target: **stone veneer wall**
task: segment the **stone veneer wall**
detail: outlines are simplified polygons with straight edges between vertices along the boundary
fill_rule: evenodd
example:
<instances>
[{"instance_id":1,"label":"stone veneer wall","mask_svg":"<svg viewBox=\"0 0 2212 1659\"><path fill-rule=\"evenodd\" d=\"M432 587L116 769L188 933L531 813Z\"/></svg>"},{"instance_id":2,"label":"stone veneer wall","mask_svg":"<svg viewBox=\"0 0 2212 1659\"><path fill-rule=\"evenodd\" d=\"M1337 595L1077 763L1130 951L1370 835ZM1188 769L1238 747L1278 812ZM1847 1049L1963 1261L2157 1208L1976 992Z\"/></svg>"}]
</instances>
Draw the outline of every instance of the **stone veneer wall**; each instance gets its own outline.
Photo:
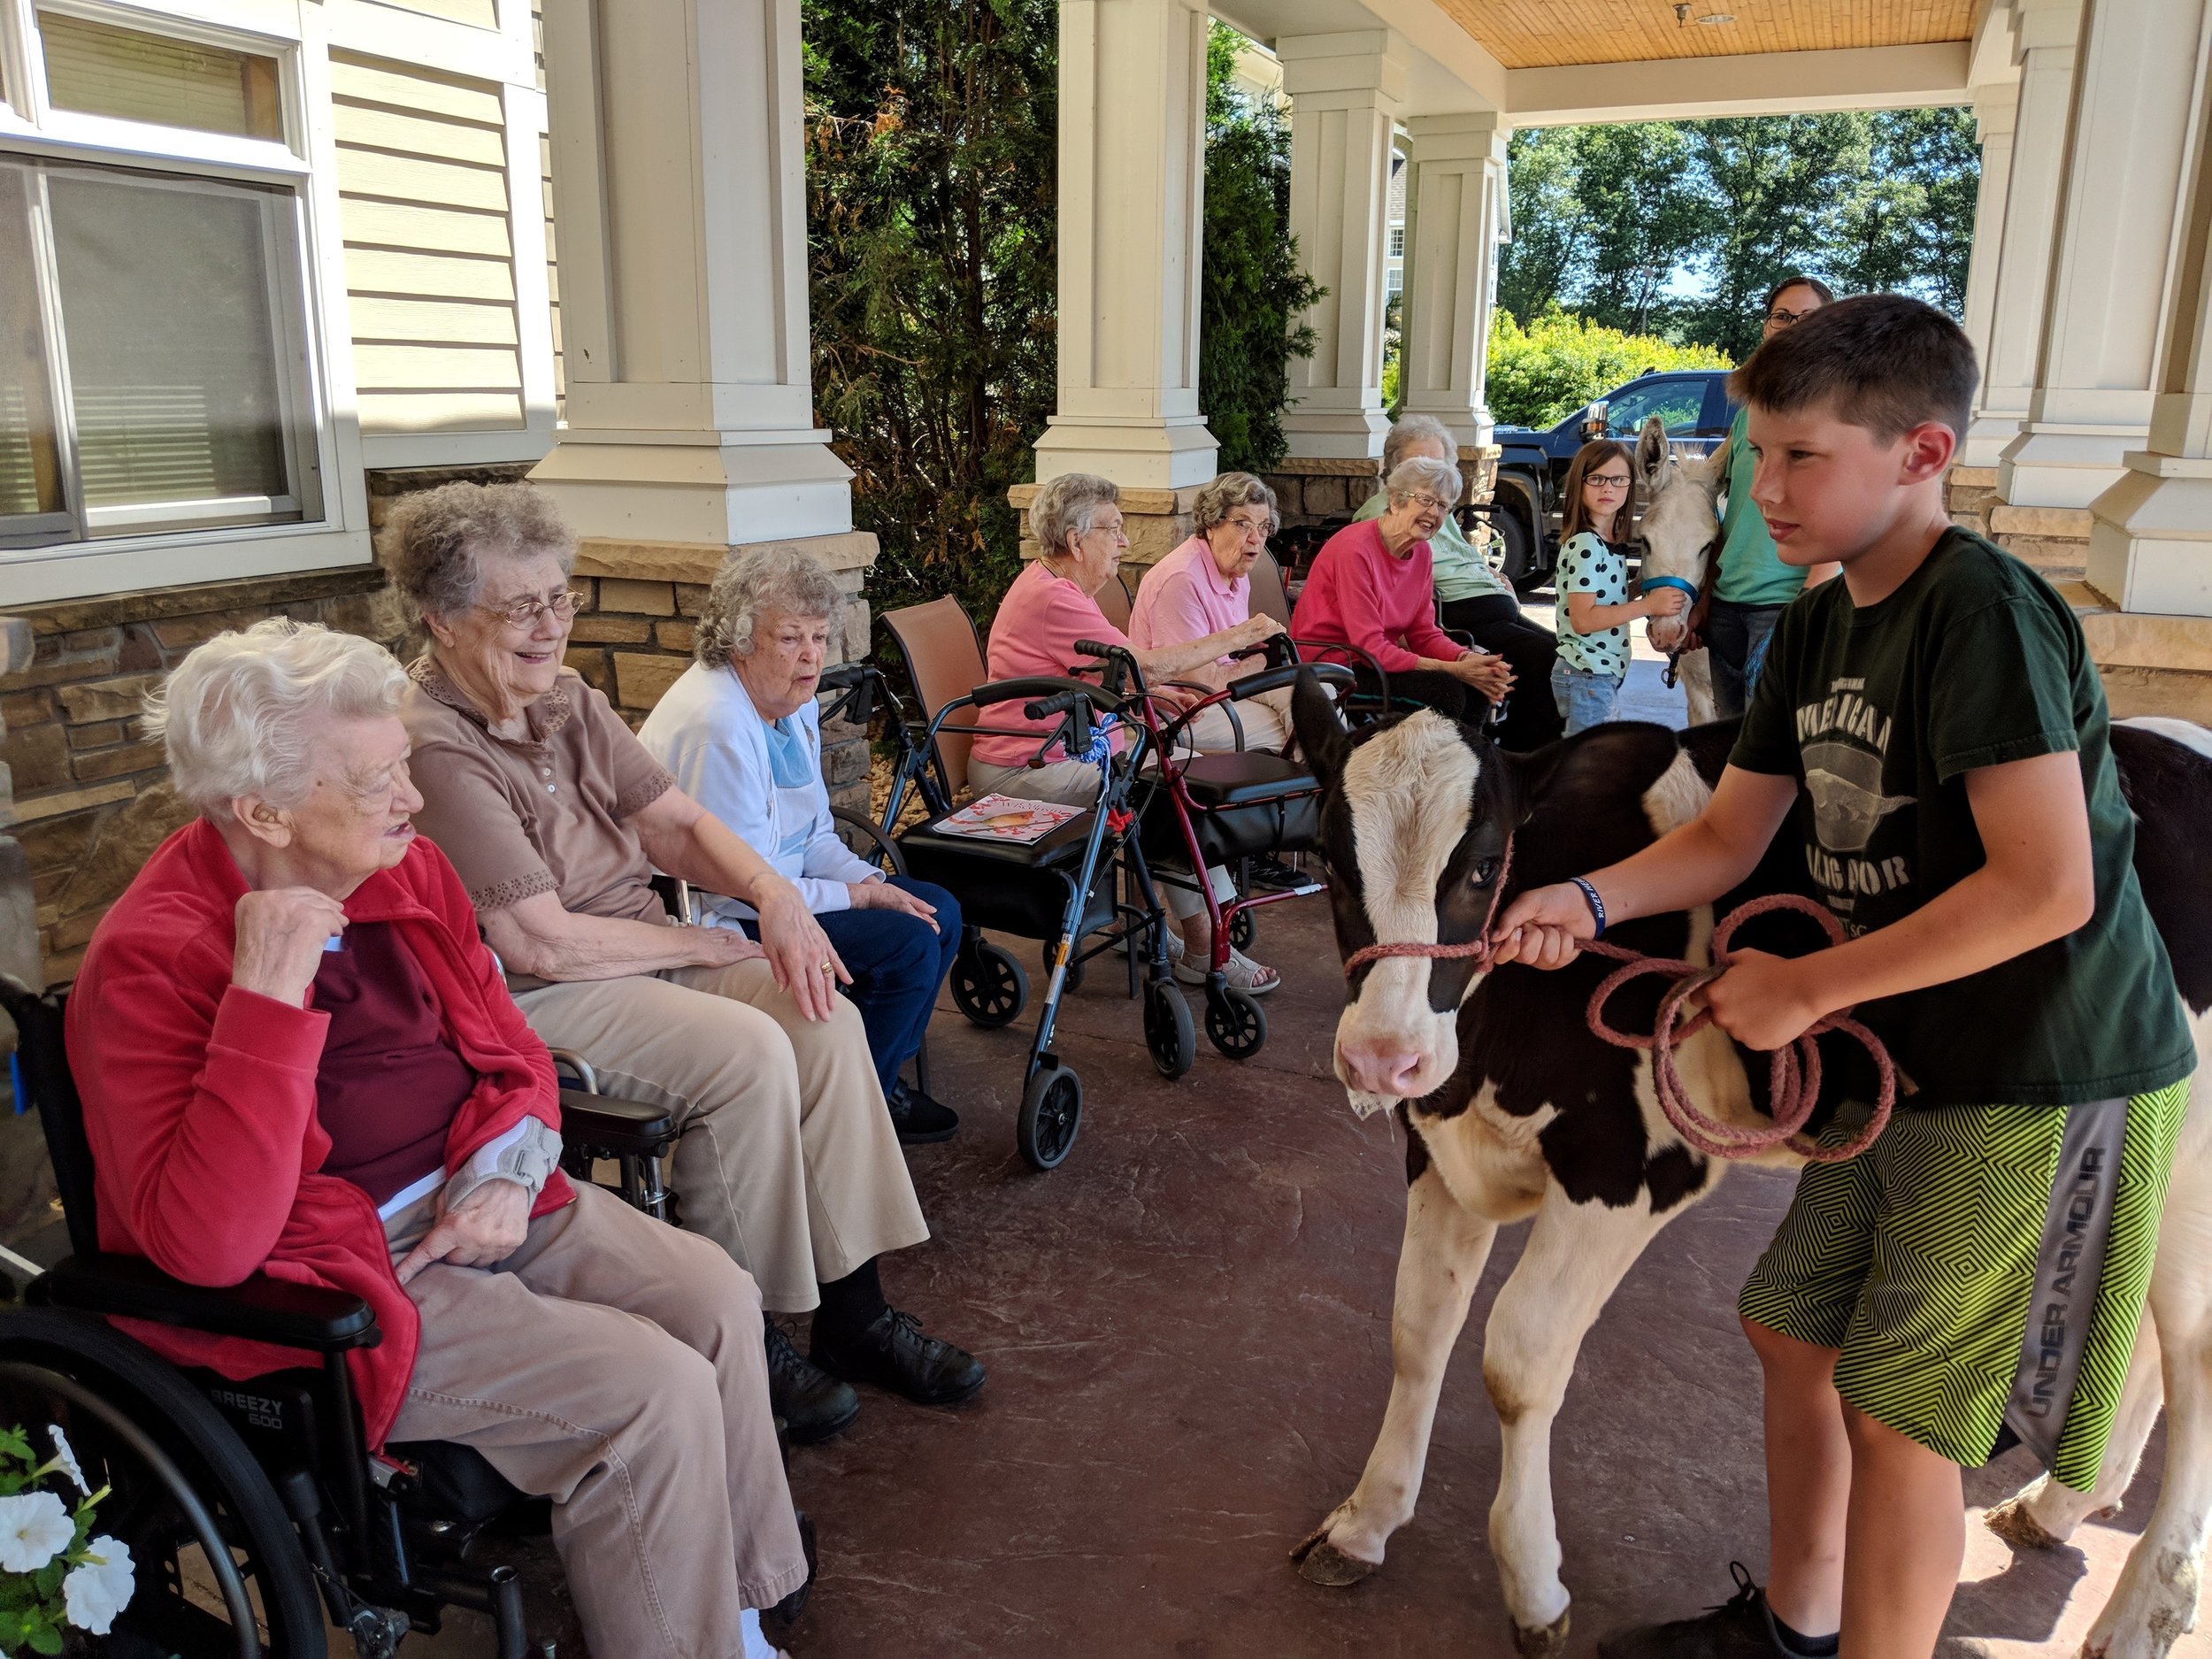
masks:
<instances>
[{"instance_id":1,"label":"stone veneer wall","mask_svg":"<svg viewBox=\"0 0 2212 1659\"><path fill-rule=\"evenodd\" d=\"M35 955L49 986L72 979L98 920L161 841L190 816L170 786L160 749L138 729L143 695L193 647L217 634L281 613L377 640L407 661L420 649L420 637L377 567L362 565L328 572L130 593L19 609L12 616L30 630L27 664L5 663L0 684L0 802L10 771L14 792L12 840L0 840L0 926L5 926L8 864L18 846L29 879ZM692 617L728 549L686 545L587 542L579 556L578 584L590 597L578 619L568 662L611 697L634 727L690 660ZM865 653L869 611L857 593L877 548L872 534L843 534L793 542L825 560L853 600L845 618L849 651ZM866 734L843 724L825 732L825 770L838 804L867 806ZM503 481L523 476L525 466L396 471L369 475L373 526L399 495L451 480Z\"/></svg>"}]
</instances>

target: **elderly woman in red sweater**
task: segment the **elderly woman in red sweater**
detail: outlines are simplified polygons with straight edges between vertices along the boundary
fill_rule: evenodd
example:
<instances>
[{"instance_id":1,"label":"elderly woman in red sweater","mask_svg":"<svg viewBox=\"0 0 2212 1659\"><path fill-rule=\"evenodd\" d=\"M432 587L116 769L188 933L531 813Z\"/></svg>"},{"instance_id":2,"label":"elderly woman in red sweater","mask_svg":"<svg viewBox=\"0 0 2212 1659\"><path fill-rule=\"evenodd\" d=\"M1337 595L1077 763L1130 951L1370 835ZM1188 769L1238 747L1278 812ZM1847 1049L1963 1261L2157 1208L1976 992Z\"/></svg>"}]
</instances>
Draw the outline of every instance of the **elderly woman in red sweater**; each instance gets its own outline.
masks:
<instances>
[{"instance_id":1,"label":"elderly woman in red sweater","mask_svg":"<svg viewBox=\"0 0 2212 1659\"><path fill-rule=\"evenodd\" d=\"M1437 624L1429 542L1464 488L1461 474L1448 461L1418 457L1402 461L1385 481L1388 504L1379 518L1348 525L1324 544L1296 603L1291 633L1302 645L1314 641L1353 646L1375 659L1388 677L1392 696L1409 696L1455 718L1477 719L1510 688L1513 676L1504 658L1455 643ZM1363 680L1372 680L1367 664L1355 653L1322 650L1310 656L1350 662Z\"/></svg>"},{"instance_id":2,"label":"elderly woman in red sweater","mask_svg":"<svg viewBox=\"0 0 2212 1659\"><path fill-rule=\"evenodd\" d=\"M407 679L393 657L367 641L277 619L204 643L174 672L150 713L179 790L202 814L163 844L96 930L69 1003L67 1039L96 1166L102 1243L196 1284L231 1285L255 1272L358 1293L375 1309L384 1341L349 1354L370 1440L465 1441L522 1491L554 1496L554 1535L593 1651L769 1655L757 1614L802 1586L808 1575L772 1427L757 1288L725 1251L561 1175L557 1086L549 1056L515 1008L452 866L409 822L418 807L398 708ZM257 1343L142 1325L134 1333L171 1358L238 1379L303 1362L301 1355Z\"/></svg>"}]
</instances>

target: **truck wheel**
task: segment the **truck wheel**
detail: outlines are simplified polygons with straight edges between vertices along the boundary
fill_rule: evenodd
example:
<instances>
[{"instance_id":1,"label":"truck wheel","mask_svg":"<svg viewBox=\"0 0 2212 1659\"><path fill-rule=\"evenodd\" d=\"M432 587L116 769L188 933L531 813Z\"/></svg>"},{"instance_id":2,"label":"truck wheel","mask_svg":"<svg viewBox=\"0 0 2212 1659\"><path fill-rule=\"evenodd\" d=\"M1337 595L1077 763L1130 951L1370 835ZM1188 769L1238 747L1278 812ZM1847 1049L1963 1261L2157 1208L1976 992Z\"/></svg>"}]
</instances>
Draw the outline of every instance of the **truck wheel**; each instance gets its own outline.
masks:
<instances>
[{"instance_id":1,"label":"truck wheel","mask_svg":"<svg viewBox=\"0 0 2212 1659\"><path fill-rule=\"evenodd\" d=\"M1527 519L1519 512L1509 511L1494 515L1491 521L1498 535L1494 557L1494 567L1513 588L1517 595L1525 595L1542 586L1547 573L1540 565L1535 551L1535 539Z\"/></svg>"}]
</instances>

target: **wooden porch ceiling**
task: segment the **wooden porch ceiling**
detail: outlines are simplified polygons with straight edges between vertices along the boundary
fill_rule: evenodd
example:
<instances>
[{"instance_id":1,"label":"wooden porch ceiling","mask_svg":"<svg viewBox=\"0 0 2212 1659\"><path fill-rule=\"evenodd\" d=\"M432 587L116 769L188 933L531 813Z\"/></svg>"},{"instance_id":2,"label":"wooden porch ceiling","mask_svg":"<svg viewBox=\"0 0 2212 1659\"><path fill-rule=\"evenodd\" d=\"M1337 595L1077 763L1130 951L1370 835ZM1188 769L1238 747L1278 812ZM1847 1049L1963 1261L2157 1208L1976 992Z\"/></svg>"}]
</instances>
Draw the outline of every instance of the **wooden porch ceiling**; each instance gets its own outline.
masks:
<instances>
[{"instance_id":1,"label":"wooden porch ceiling","mask_svg":"<svg viewBox=\"0 0 2212 1659\"><path fill-rule=\"evenodd\" d=\"M1686 20L1678 24L1672 0L1438 0L1438 4L1508 69L1792 51L1909 45L1967 40L1971 33L1973 0L1691 0ZM1729 23L1700 24L1699 17L1718 13L1733 17Z\"/></svg>"}]
</instances>

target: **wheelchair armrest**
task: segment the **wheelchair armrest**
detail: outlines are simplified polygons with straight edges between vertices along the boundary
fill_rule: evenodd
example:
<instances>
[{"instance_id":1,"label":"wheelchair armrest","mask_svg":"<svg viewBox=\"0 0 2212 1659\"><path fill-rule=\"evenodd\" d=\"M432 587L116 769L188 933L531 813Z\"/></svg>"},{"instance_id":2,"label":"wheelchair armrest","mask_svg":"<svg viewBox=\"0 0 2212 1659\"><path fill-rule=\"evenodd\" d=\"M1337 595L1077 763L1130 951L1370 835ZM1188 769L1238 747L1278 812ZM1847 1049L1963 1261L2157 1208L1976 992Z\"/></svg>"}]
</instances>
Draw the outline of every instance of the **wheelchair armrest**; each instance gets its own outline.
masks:
<instances>
[{"instance_id":1,"label":"wheelchair armrest","mask_svg":"<svg viewBox=\"0 0 2212 1659\"><path fill-rule=\"evenodd\" d=\"M378 1345L382 1336L368 1303L349 1292L253 1275L234 1286L205 1286L174 1279L143 1257L103 1253L67 1256L31 1283L27 1294L34 1302L84 1312L126 1317L227 1336L327 1353Z\"/></svg>"},{"instance_id":2,"label":"wheelchair armrest","mask_svg":"<svg viewBox=\"0 0 2212 1659\"><path fill-rule=\"evenodd\" d=\"M562 1088L559 1093L564 1141L612 1155L632 1154L651 1156L662 1156L680 1133L672 1114L665 1109L576 1089Z\"/></svg>"}]
</instances>

